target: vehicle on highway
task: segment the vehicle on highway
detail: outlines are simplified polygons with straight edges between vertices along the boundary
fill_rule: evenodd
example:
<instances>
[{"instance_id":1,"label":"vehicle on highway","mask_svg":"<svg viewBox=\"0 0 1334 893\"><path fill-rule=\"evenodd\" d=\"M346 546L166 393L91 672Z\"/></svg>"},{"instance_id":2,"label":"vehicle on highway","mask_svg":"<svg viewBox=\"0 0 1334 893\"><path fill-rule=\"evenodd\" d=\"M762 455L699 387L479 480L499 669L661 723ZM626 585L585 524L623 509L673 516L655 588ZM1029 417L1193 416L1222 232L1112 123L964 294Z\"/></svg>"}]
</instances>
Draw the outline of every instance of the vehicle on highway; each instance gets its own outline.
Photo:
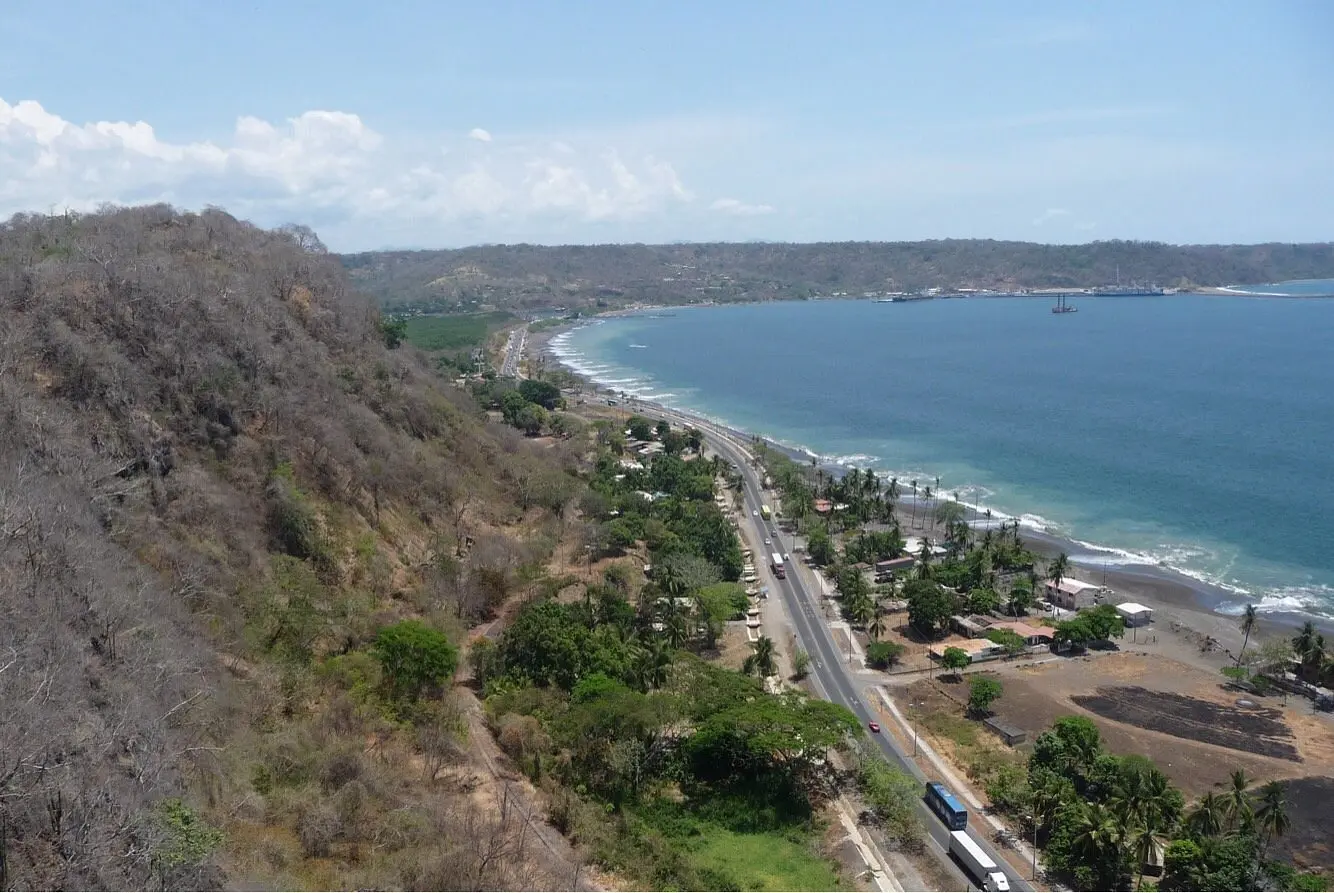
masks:
<instances>
[{"instance_id":1,"label":"vehicle on highway","mask_svg":"<svg viewBox=\"0 0 1334 893\"><path fill-rule=\"evenodd\" d=\"M789 553L783 553L782 557L784 562L788 562L791 560L790 555Z\"/></svg>"},{"instance_id":2,"label":"vehicle on highway","mask_svg":"<svg viewBox=\"0 0 1334 893\"><path fill-rule=\"evenodd\" d=\"M951 831L950 835L949 852L954 855L980 885L982 890L993 891L1010 891L1008 878L992 859L982 850L966 831Z\"/></svg>"},{"instance_id":3,"label":"vehicle on highway","mask_svg":"<svg viewBox=\"0 0 1334 893\"><path fill-rule=\"evenodd\" d=\"M771 509L767 504L763 504L760 509L761 515L766 521L770 519L771 515Z\"/></svg>"},{"instance_id":4,"label":"vehicle on highway","mask_svg":"<svg viewBox=\"0 0 1334 893\"><path fill-rule=\"evenodd\" d=\"M776 578L781 579L786 579L785 568L781 556L777 553L772 553L770 568Z\"/></svg>"},{"instance_id":5,"label":"vehicle on highway","mask_svg":"<svg viewBox=\"0 0 1334 893\"><path fill-rule=\"evenodd\" d=\"M758 510L752 510L752 516L754 517L759 515Z\"/></svg>"},{"instance_id":6,"label":"vehicle on highway","mask_svg":"<svg viewBox=\"0 0 1334 893\"><path fill-rule=\"evenodd\" d=\"M772 544L770 539L765 537L764 541L764 545L768 546Z\"/></svg>"},{"instance_id":7,"label":"vehicle on highway","mask_svg":"<svg viewBox=\"0 0 1334 893\"><path fill-rule=\"evenodd\" d=\"M938 782L927 782L924 798L929 807L951 831L963 830L967 826L968 814L966 809L954 795L943 785Z\"/></svg>"},{"instance_id":8,"label":"vehicle on highway","mask_svg":"<svg viewBox=\"0 0 1334 893\"><path fill-rule=\"evenodd\" d=\"M872 733L880 733L880 726L877 722L871 721L873 722L869 722L868 727Z\"/></svg>"}]
</instances>

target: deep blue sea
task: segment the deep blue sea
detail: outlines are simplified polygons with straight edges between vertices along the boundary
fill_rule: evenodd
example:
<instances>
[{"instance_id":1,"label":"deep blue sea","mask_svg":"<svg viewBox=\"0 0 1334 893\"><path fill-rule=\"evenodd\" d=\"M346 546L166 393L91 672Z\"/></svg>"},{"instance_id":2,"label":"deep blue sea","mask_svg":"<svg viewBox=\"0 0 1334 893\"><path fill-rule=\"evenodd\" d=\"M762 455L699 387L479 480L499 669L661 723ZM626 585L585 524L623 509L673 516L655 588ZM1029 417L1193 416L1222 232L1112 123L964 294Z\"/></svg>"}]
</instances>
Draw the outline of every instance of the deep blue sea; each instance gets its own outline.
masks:
<instances>
[{"instance_id":1,"label":"deep blue sea","mask_svg":"<svg viewBox=\"0 0 1334 893\"><path fill-rule=\"evenodd\" d=\"M577 370L607 386L686 409L831 459L927 484L972 503L1077 540L1088 552L1071 556L1097 565L1111 548L1114 562L1167 565L1234 592L1218 609L1231 613L1249 600L1270 611L1302 611L1334 617L1334 300L1169 296L1078 298L1078 313L1054 316L1045 300L1033 298L950 299L898 304L837 300L681 309L597 321L554 338L550 349ZM1334 281L1291 285L1301 294L1334 293ZM1280 283L1254 289L1273 293L1290 287Z\"/></svg>"}]
</instances>

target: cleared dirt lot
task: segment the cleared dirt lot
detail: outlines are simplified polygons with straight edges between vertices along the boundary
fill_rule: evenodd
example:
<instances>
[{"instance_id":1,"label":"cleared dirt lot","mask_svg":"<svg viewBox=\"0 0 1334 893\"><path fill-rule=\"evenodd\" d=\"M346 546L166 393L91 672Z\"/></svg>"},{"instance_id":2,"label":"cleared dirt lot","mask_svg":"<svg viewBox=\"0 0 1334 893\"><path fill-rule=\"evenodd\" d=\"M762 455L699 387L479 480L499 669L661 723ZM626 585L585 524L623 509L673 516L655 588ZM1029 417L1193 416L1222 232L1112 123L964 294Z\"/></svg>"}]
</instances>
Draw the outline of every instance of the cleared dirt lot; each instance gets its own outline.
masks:
<instances>
[{"instance_id":1,"label":"cleared dirt lot","mask_svg":"<svg viewBox=\"0 0 1334 893\"><path fill-rule=\"evenodd\" d=\"M1281 697L1244 697L1256 706L1239 706L1240 693L1223 688L1220 677L1199 668L1156 656L1124 653L1056 661L1003 673L1004 694L993 709L1000 718L1029 732L1030 740L1062 715L1085 715L1095 721L1112 753L1142 753L1155 761L1188 796L1197 796L1227 782L1231 771L1241 768L1261 781L1334 774L1334 723L1328 715L1313 715L1309 702L1293 697L1286 706Z\"/></svg>"},{"instance_id":2,"label":"cleared dirt lot","mask_svg":"<svg viewBox=\"0 0 1334 893\"><path fill-rule=\"evenodd\" d=\"M1291 820L1291 826L1287 834L1273 841L1269 851L1276 857L1286 857L1301 868L1328 870L1334 867L1334 776L1299 778L1287 783L1288 812Z\"/></svg>"}]
</instances>

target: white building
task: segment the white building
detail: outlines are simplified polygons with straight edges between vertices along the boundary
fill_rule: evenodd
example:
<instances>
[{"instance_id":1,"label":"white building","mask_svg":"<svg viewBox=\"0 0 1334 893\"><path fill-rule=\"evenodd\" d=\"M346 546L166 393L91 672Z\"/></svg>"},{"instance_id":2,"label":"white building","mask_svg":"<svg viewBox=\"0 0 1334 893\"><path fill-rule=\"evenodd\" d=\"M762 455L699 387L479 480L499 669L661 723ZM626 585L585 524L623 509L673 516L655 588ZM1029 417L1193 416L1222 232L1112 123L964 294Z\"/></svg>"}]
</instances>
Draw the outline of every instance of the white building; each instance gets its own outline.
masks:
<instances>
[{"instance_id":1,"label":"white building","mask_svg":"<svg viewBox=\"0 0 1334 893\"><path fill-rule=\"evenodd\" d=\"M1064 577L1058 585L1053 579L1044 580L1044 596L1046 600L1057 607L1068 610L1077 610L1093 606L1100 602L1109 591L1103 587Z\"/></svg>"},{"instance_id":2,"label":"white building","mask_svg":"<svg viewBox=\"0 0 1334 893\"><path fill-rule=\"evenodd\" d=\"M1153 609L1135 602L1127 602L1116 606L1116 611L1124 620L1127 626L1136 627L1147 625L1152 622Z\"/></svg>"}]
</instances>

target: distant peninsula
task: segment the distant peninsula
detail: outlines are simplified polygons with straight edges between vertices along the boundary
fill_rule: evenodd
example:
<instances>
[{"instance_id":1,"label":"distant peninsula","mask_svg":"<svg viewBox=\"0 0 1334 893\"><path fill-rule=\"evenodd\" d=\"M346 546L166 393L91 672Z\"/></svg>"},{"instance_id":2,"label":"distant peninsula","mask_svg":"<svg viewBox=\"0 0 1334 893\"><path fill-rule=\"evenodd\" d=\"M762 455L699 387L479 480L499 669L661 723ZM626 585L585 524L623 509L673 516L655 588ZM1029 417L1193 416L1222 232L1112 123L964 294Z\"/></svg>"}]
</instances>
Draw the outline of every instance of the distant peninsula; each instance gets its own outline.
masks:
<instances>
[{"instance_id":1,"label":"distant peninsula","mask_svg":"<svg viewBox=\"0 0 1334 893\"><path fill-rule=\"evenodd\" d=\"M869 297L937 289L946 292L1076 289L1138 285L1189 291L1299 279L1334 277L1334 244L1174 245L1154 242L1102 241L1068 246L975 239L908 242L764 243L701 243L570 246L490 245L448 250L384 251L342 255L340 259L357 287L390 308L442 311L483 309L596 311L643 304L665 305L806 299L834 295Z\"/></svg>"}]
</instances>

